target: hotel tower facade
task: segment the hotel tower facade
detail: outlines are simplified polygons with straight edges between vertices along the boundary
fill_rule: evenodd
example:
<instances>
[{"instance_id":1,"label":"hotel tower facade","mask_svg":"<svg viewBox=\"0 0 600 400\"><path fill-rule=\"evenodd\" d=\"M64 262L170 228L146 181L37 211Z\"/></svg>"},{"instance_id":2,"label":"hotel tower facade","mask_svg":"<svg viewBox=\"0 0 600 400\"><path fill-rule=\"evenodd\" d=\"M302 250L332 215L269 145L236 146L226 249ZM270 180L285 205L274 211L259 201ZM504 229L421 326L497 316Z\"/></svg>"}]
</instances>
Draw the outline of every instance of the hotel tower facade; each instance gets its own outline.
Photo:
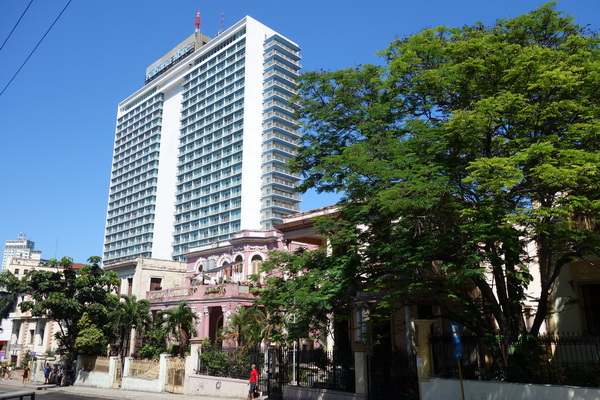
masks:
<instances>
[{"instance_id":1,"label":"hotel tower facade","mask_svg":"<svg viewBox=\"0 0 600 400\"><path fill-rule=\"evenodd\" d=\"M285 216L299 211L300 196L294 191L300 177L290 172L285 164L295 155L299 134L290 98L295 92L295 87L300 68L300 58L298 45L250 17L246 17L213 39L197 31L147 69L144 86L119 104L118 109L105 232L103 256L104 264L136 257L183 260L188 248L231 238L235 232L242 230L269 230Z\"/></svg>"}]
</instances>

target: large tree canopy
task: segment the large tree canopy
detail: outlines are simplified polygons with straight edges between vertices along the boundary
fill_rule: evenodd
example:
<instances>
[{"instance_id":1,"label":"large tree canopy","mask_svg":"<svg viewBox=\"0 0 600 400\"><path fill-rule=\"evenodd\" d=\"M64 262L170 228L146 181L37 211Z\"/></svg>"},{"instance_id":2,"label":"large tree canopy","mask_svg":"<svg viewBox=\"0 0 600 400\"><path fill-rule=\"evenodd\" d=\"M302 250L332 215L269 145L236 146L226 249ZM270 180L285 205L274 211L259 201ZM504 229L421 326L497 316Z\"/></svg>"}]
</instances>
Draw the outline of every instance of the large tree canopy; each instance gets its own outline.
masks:
<instances>
[{"instance_id":1,"label":"large tree canopy","mask_svg":"<svg viewBox=\"0 0 600 400\"><path fill-rule=\"evenodd\" d=\"M30 311L33 317L46 317L58 323L60 330L56 335L60 346L58 352L74 358L80 353L96 352L100 354L106 354L106 344L115 339L116 334L111 321L112 311L118 307L119 301L117 296L112 294L116 289L120 279L114 271L105 271L99 266L100 257L91 257L88 264L77 270L72 267L73 263L69 257L64 257L59 261L55 259L49 260L46 266L53 266L57 268L56 272L34 270L22 279L22 287L26 287L32 299L20 303L21 311Z\"/></svg>"},{"instance_id":2,"label":"large tree canopy","mask_svg":"<svg viewBox=\"0 0 600 400\"><path fill-rule=\"evenodd\" d=\"M300 117L305 129L303 146L291 166L306 175L301 190L334 191L345 193L339 209L353 235L357 226L362 228L353 251L361 257L344 257L341 264L362 290L377 292L385 305L428 298L439 302L448 317L461 321L480 335L496 329L493 319L503 334L538 333L549 311L549 301L557 276L565 263L599 250L599 238L596 229L600 207L600 49L598 36L583 29L549 3L530 13L487 26L480 23L460 28L437 27L397 40L381 53L385 66L368 65L346 70L309 72L301 77L299 92ZM539 289L533 324L526 329L523 306L534 271Z\"/></svg>"}]
</instances>

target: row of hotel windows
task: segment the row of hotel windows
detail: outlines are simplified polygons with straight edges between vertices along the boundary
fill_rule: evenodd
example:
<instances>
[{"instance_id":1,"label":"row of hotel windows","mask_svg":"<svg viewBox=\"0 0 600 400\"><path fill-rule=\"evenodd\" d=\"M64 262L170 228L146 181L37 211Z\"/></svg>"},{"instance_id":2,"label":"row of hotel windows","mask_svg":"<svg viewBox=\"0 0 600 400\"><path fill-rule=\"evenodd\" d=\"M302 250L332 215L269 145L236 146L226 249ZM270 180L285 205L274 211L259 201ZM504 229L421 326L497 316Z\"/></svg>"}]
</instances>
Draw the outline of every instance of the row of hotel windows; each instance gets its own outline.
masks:
<instances>
[{"instance_id":1,"label":"row of hotel windows","mask_svg":"<svg viewBox=\"0 0 600 400\"><path fill-rule=\"evenodd\" d=\"M142 243L148 245L152 240L153 234L142 234L144 235L133 236L120 239L115 242L110 242L106 241L105 250L111 250L115 248L124 248L128 246L132 246L136 244L143 245Z\"/></svg>"},{"instance_id":2,"label":"row of hotel windows","mask_svg":"<svg viewBox=\"0 0 600 400\"><path fill-rule=\"evenodd\" d=\"M202 228L207 228L235 220L239 220L241 214L239 210L235 210L231 212L232 213L227 212L212 216L203 218L175 226L175 233L178 234L185 232L191 231L195 231Z\"/></svg>"},{"instance_id":3,"label":"row of hotel windows","mask_svg":"<svg viewBox=\"0 0 600 400\"><path fill-rule=\"evenodd\" d=\"M126 205L134 202L139 199L143 199L147 201L151 201L156 200L155 196L151 196L157 192L157 186L150 186L138 192L126 195L125 197L121 196L111 196L109 203L109 209L113 209L123 205Z\"/></svg>"},{"instance_id":4,"label":"row of hotel windows","mask_svg":"<svg viewBox=\"0 0 600 400\"><path fill-rule=\"evenodd\" d=\"M158 117L147 123L131 131L128 135L127 140L119 145L115 148L115 152L119 153L125 150L133 144L133 140L140 137L147 132L156 129L160 132L160 128L162 123L162 118Z\"/></svg>"},{"instance_id":5,"label":"row of hotel windows","mask_svg":"<svg viewBox=\"0 0 600 400\"><path fill-rule=\"evenodd\" d=\"M243 97L244 91L243 85L237 85L238 89L232 92L232 88L228 86L225 92L225 88L211 95L201 99L199 95L195 95L182 103L183 110L196 107L199 109L213 105L222 104L227 104ZM194 129L194 126L182 127L182 130ZM236 85L233 85L233 89L235 89Z\"/></svg>"},{"instance_id":6,"label":"row of hotel windows","mask_svg":"<svg viewBox=\"0 0 600 400\"><path fill-rule=\"evenodd\" d=\"M224 107L227 107L233 103L234 105L240 102L240 100L235 100L243 97L237 93L240 91L237 91L232 94L215 100L214 102L208 103L206 101L192 102L188 100L183 101L182 105L181 118L184 119L189 115L196 112L201 110L215 111L220 109ZM182 126L182 131L186 131L186 128ZM193 97L196 98L197 96Z\"/></svg>"},{"instance_id":7,"label":"row of hotel windows","mask_svg":"<svg viewBox=\"0 0 600 400\"><path fill-rule=\"evenodd\" d=\"M113 171L113 177L116 178L120 177L124 180L137 175L141 175L142 173L152 171L150 170L158 169L158 160L152 160L146 164L138 167L132 170L126 171L121 168L117 171Z\"/></svg>"},{"instance_id":8,"label":"row of hotel windows","mask_svg":"<svg viewBox=\"0 0 600 400\"><path fill-rule=\"evenodd\" d=\"M227 146L221 149L216 150L195 160L179 166L178 169L178 175L181 175L188 171L193 171L200 170L205 174L209 174L212 170L219 169L223 165L228 165L234 162L242 161L242 145L240 143L234 146Z\"/></svg>"},{"instance_id":9,"label":"row of hotel windows","mask_svg":"<svg viewBox=\"0 0 600 400\"><path fill-rule=\"evenodd\" d=\"M202 238L215 237L218 235L231 234L238 231L240 226L239 221L229 224L224 224L206 229L200 229L197 231L175 235L175 239L174 241L175 245L180 245L186 243L192 242L198 240L202 240Z\"/></svg>"},{"instance_id":10,"label":"row of hotel windows","mask_svg":"<svg viewBox=\"0 0 600 400\"><path fill-rule=\"evenodd\" d=\"M113 159L113 163L130 155L134 155L135 156L139 154L150 147L156 147L156 145L160 143L161 135L160 133L161 129L155 129L153 130L145 131L143 135L139 135L135 144L131 142L129 147L125 145L120 146L119 148L115 148L115 154Z\"/></svg>"},{"instance_id":11,"label":"row of hotel windows","mask_svg":"<svg viewBox=\"0 0 600 400\"><path fill-rule=\"evenodd\" d=\"M236 71L242 69L245 64L245 49L241 49L216 65L209 70L189 80L183 85L184 95L183 100L187 99L190 94L194 94L196 91L223 81L225 77L234 75ZM196 90L190 93L189 90Z\"/></svg>"},{"instance_id":12,"label":"row of hotel windows","mask_svg":"<svg viewBox=\"0 0 600 400\"><path fill-rule=\"evenodd\" d=\"M132 215L134 215L132 212L131 216L127 216L128 214L118 216L110 219L106 221L107 226L118 227L117 223L121 223L125 224L129 223L131 227L133 227L146 224L154 221L154 214L144 214L137 218ZM129 226L125 225L123 226L127 228Z\"/></svg>"},{"instance_id":13,"label":"row of hotel windows","mask_svg":"<svg viewBox=\"0 0 600 400\"><path fill-rule=\"evenodd\" d=\"M186 80L198 75L201 72L206 70L210 66L214 66L216 62L225 58L229 54L235 52L236 48L240 48L245 46L245 38L241 39L238 43L234 44L232 43L246 34L246 28L243 28L225 40L219 45L195 60L195 65L201 64L199 68L193 69L187 77L186 75ZM221 51L231 44L230 48L222 52ZM212 56L216 57L211 58Z\"/></svg>"},{"instance_id":14,"label":"row of hotel windows","mask_svg":"<svg viewBox=\"0 0 600 400\"><path fill-rule=\"evenodd\" d=\"M204 82L211 84L223 76L220 72L232 65L236 64L237 60L244 59L245 55L245 47L241 41L238 45L229 49L225 52L221 54L211 62L211 68L208 68L209 62L191 72L186 78L186 82L183 87L185 90Z\"/></svg>"},{"instance_id":15,"label":"row of hotel windows","mask_svg":"<svg viewBox=\"0 0 600 400\"><path fill-rule=\"evenodd\" d=\"M225 124L232 123L234 118L239 118L241 113L243 115L243 101L239 100L233 103L224 104L220 106L215 106L215 104L210 106L214 110L201 109L182 120L181 131L189 131L188 127L192 124L195 123L192 127L200 128L203 124L207 124L213 121L222 120L218 122ZM241 110L234 114L233 114L235 110Z\"/></svg>"},{"instance_id":16,"label":"row of hotel windows","mask_svg":"<svg viewBox=\"0 0 600 400\"><path fill-rule=\"evenodd\" d=\"M238 207L237 204L240 203L241 187L235 187L231 189L231 193L222 196L223 200L217 203L202 203L200 199L184 202L176 205L176 216L182 213L188 212L192 210L200 209L200 213L203 215L207 215L216 213Z\"/></svg>"},{"instance_id":17,"label":"row of hotel windows","mask_svg":"<svg viewBox=\"0 0 600 400\"><path fill-rule=\"evenodd\" d=\"M148 102L140 104L140 103L148 98L153 95L157 91L157 87L154 87L142 95L141 97L137 98L121 109L122 112L127 111L133 108L133 107L137 107L133 110L134 113L137 112L145 107L147 107L148 103ZM156 97L152 99L149 101L151 102L156 99ZM158 96L162 96L162 92L161 94Z\"/></svg>"},{"instance_id":18,"label":"row of hotel windows","mask_svg":"<svg viewBox=\"0 0 600 400\"><path fill-rule=\"evenodd\" d=\"M221 203L212 205L208 207L189 209L177 214L175 217L176 226L188 222L192 222L195 220L199 220L204 217L209 217L212 215L217 215L222 212L226 213L234 219L238 218L240 214L241 198L235 198L237 199L228 200Z\"/></svg>"},{"instance_id":19,"label":"row of hotel windows","mask_svg":"<svg viewBox=\"0 0 600 400\"><path fill-rule=\"evenodd\" d=\"M225 102L220 101L221 104L214 103L214 115L219 115L220 118L222 113L227 118L231 117L233 121L233 117L229 115L236 111L243 112L243 98L232 103L222 104ZM187 142L192 140L196 138L203 138L205 133L203 128L198 129L194 130L189 130L185 129L181 129L180 146L184 146ZM185 130L186 134L182 134Z\"/></svg>"},{"instance_id":20,"label":"row of hotel windows","mask_svg":"<svg viewBox=\"0 0 600 400\"><path fill-rule=\"evenodd\" d=\"M134 221L128 221L128 222L121 224L118 226L114 226L107 230L105 237L106 242L113 242L117 240L122 238L144 234L153 233L153 225L152 221L147 221L142 224L135 224Z\"/></svg>"},{"instance_id":21,"label":"row of hotel windows","mask_svg":"<svg viewBox=\"0 0 600 400\"><path fill-rule=\"evenodd\" d=\"M119 230L115 229L118 227L111 227L107 229L106 233L105 238L113 241L120 238L138 235L145 234L143 233L152 235L153 229L153 224L147 224L143 226L139 226L132 228L129 226L121 226Z\"/></svg>"},{"instance_id":22,"label":"row of hotel windows","mask_svg":"<svg viewBox=\"0 0 600 400\"><path fill-rule=\"evenodd\" d=\"M178 203L201 197L203 202L208 202L211 198L214 200L218 200L220 196L229 197L231 193L231 186L239 186L241 183L241 176L239 174L231 178L227 178L220 180L215 179L213 183L208 184L199 188L192 189L184 191L182 187L179 191L176 199Z\"/></svg>"},{"instance_id":23,"label":"row of hotel windows","mask_svg":"<svg viewBox=\"0 0 600 400\"><path fill-rule=\"evenodd\" d=\"M110 199L112 200L114 194L114 198L120 197L124 194L130 194L134 192L138 192L143 189L147 187L154 186L157 184L157 178L151 178L147 179L134 181L127 185L122 183L114 186L111 186L110 191L111 195Z\"/></svg>"},{"instance_id":24,"label":"row of hotel windows","mask_svg":"<svg viewBox=\"0 0 600 400\"><path fill-rule=\"evenodd\" d=\"M115 146L118 147L123 145L127 146L131 145L131 143L135 144L139 136L138 134L140 130L138 126L138 128L130 130L124 131L117 131L115 143ZM147 111L148 113L152 112L156 112L156 110L160 111L162 115L163 107L163 101L154 105Z\"/></svg>"},{"instance_id":25,"label":"row of hotel windows","mask_svg":"<svg viewBox=\"0 0 600 400\"><path fill-rule=\"evenodd\" d=\"M112 178L110 181L111 185L116 185L111 187L111 191L113 187L118 187L119 185L123 185L127 186L134 182L138 182L145 179L149 177L153 177L158 175L158 170L154 169L153 170L146 172L142 174L136 175L131 174L130 176L120 176L116 178Z\"/></svg>"},{"instance_id":26,"label":"row of hotel windows","mask_svg":"<svg viewBox=\"0 0 600 400\"><path fill-rule=\"evenodd\" d=\"M117 161L121 158L128 156L130 154L134 154L147 147L149 143L154 142L160 142L160 134L162 126L158 124L154 128L143 132L140 130L137 135L130 140L115 148L115 154L113 162Z\"/></svg>"},{"instance_id":27,"label":"row of hotel windows","mask_svg":"<svg viewBox=\"0 0 600 400\"><path fill-rule=\"evenodd\" d=\"M107 251L104 255L105 263L110 263L119 261L127 259L133 257L143 257L150 258L152 255L151 251L152 247L151 245L139 245L128 248L111 251Z\"/></svg>"},{"instance_id":28,"label":"row of hotel windows","mask_svg":"<svg viewBox=\"0 0 600 400\"><path fill-rule=\"evenodd\" d=\"M127 227L126 224L129 224L132 220L141 218L145 217L154 213L155 209L154 200L151 204L141 207L137 208L133 208L130 210L121 209L115 210L111 210L107 219L107 233L111 230L120 231Z\"/></svg>"},{"instance_id":29,"label":"row of hotel windows","mask_svg":"<svg viewBox=\"0 0 600 400\"><path fill-rule=\"evenodd\" d=\"M118 162L113 164L113 169L116 169L118 171L128 171L142 165L147 163L152 160L159 160L159 143L156 143L151 146L141 151L137 154L131 156Z\"/></svg>"},{"instance_id":30,"label":"row of hotel windows","mask_svg":"<svg viewBox=\"0 0 600 400\"><path fill-rule=\"evenodd\" d=\"M211 171L215 171L220 170L223 176L229 176L233 174L241 173L242 169L242 164L240 163L235 164L227 163L219 161L215 161L209 165L201 168L196 168L195 170L178 175L178 184L196 180L201 176L203 180Z\"/></svg>"},{"instance_id":31,"label":"row of hotel windows","mask_svg":"<svg viewBox=\"0 0 600 400\"><path fill-rule=\"evenodd\" d=\"M210 132L203 130L198 132L195 139L190 141L179 148L179 164L190 160L194 160L205 153L219 149L237 142L241 142L243 137L243 132L240 125L235 131L233 124L217 130Z\"/></svg>"},{"instance_id":32,"label":"row of hotel windows","mask_svg":"<svg viewBox=\"0 0 600 400\"><path fill-rule=\"evenodd\" d=\"M144 112L137 115L133 118L125 120L122 124L117 125L117 133L120 137L119 136L119 140L124 140L123 135L141 126L145 125L155 119L162 116L163 112L162 102L153 105L144 111Z\"/></svg>"},{"instance_id":33,"label":"row of hotel windows","mask_svg":"<svg viewBox=\"0 0 600 400\"><path fill-rule=\"evenodd\" d=\"M235 183L240 181L241 177L239 174L233 175L232 174L233 169L230 167L217 170L203 176L187 182L178 184L177 189L177 193L179 194L187 192L196 188L202 188L207 185L214 183L225 184L228 186L233 182Z\"/></svg>"}]
</instances>

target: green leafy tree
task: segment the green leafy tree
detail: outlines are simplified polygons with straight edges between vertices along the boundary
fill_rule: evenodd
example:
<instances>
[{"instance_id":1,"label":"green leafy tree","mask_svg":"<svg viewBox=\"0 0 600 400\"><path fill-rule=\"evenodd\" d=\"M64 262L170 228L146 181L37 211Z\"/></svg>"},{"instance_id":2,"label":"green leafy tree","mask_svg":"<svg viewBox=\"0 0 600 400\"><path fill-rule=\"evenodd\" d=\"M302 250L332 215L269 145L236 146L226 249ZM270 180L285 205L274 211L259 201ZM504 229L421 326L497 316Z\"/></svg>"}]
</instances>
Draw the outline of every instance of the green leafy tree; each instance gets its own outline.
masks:
<instances>
[{"instance_id":1,"label":"green leafy tree","mask_svg":"<svg viewBox=\"0 0 600 400\"><path fill-rule=\"evenodd\" d=\"M339 321L348 319L357 289L356 275L347 272L356 265L349 261L354 257L351 253L336 252L335 257L329 256L325 249L311 251L300 249L295 252L272 252L261 268L267 273L266 286L257 302L264 308L268 316L267 325L269 339L276 342L288 343L301 338L317 337L324 334L335 334L331 330L333 317ZM346 240L349 236L339 236Z\"/></svg>"},{"instance_id":2,"label":"green leafy tree","mask_svg":"<svg viewBox=\"0 0 600 400\"><path fill-rule=\"evenodd\" d=\"M45 317L58 323L60 330L56 335L59 343L58 352L74 358L84 349L89 350L89 346L80 347L82 342L76 342L81 333L82 329L87 329L86 333L90 335L92 329L101 329L105 341L112 341L115 337L114 331L111 327L110 320L111 311L118 306L118 297L110 293L116 290L119 280L117 274L113 271L106 272L99 265L100 257L91 257L88 264L77 270L72 267L72 259L64 256L60 261L53 259L48 262L47 266L53 266L57 268L56 272L35 270L29 273L23 280L28 288L31 299L20 303L21 311L30 311L33 317Z\"/></svg>"},{"instance_id":3,"label":"green leafy tree","mask_svg":"<svg viewBox=\"0 0 600 400\"><path fill-rule=\"evenodd\" d=\"M104 331L90 320L89 316L84 313L78 322L78 330L79 334L77 338L75 338L75 346L81 354L92 355L100 354L105 354L108 346L108 339Z\"/></svg>"},{"instance_id":4,"label":"green leafy tree","mask_svg":"<svg viewBox=\"0 0 600 400\"><path fill-rule=\"evenodd\" d=\"M0 272L0 319L6 319L14 309L17 303L19 295L27 292L28 288L19 278L15 277L13 273L8 270L4 270Z\"/></svg>"},{"instance_id":5,"label":"green leafy tree","mask_svg":"<svg viewBox=\"0 0 600 400\"><path fill-rule=\"evenodd\" d=\"M306 175L301 189L344 193L340 206L339 237L351 237L345 248L356 257L330 255L342 278L355 281L354 289L378 295L379 305L392 307L426 299L442 306L445 316L462 322L479 335L491 335L498 328L505 338L525 333L536 335L551 310L550 301L556 279L566 263L598 251L600 247L597 225L600 208L600 52L598 36L585 30L549 3L527 14L486 26L480 23L459 28L438 27L396 40L381 53L386 65L369 65L347 70L310 72L302 75L299 90L300 117L306 130L302 148L290 166ZM530 267L536 265L540 297L535 299L534 317L530 328L525 325L523 307L533 276Z\"/></svg>"},{"instance_id":6,"label":"green leafy tree","mask_svg":"<svg viewBox=\"0 0 600 400\"><path fill-rule=\"evenodd\" d=\"M169 333L166 327L163 313L157 313L154 320L152 322L152 326L145 331L143 344L140 350L140 356L148 358L155 359L159 358L160 354L167 353L167 346L166 346Z\"/></svg>"},{"instance_id":7,"label":"green leafy tree","mask_svg":"<svg viewBox=\"0 0 600 400\"><path fill-rule=\"evenodd\" d=\"M182 357L184 356L191 338L196 336L196 325L197 315L188 305L188 301L181 301L177 307L168 309L164 311L165 321L165 326L168 332L172 334L177 341L179 346L178 351L178 355Z\"/></svg>"}]
</instances>

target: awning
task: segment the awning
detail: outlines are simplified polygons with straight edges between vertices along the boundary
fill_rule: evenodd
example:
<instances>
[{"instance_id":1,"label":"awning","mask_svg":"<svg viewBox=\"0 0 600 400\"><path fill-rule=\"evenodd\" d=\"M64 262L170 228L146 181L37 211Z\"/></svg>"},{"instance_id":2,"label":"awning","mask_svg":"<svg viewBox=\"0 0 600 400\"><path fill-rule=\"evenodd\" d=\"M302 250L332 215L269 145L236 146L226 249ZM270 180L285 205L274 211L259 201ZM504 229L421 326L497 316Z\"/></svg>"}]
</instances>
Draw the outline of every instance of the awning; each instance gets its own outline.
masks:
<instances>
[{"instance_id":1,"label":"awning","mask_svg":"<svg viewBox=\"0 0 600 400\"><path fill-rule=\"evenodd\" d=\"M201 271L201 273L211 273L220 271L228 267L241 263L241 261L236 261L238 262L231 262L218 267L214 268L210 270L205 271Z\"/></svg>"}]
</instances>

